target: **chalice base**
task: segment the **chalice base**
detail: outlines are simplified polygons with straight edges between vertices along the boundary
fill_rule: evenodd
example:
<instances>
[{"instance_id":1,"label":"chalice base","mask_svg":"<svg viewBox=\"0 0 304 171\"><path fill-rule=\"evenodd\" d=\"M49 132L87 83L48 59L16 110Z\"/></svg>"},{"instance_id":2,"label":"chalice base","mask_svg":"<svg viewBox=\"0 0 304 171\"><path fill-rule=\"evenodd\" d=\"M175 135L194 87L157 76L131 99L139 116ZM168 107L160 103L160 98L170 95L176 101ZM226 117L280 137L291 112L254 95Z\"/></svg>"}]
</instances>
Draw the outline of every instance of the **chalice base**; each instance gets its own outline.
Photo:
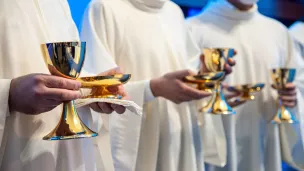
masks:
<instances>
[{"instance_id":1,"label":"chalice base","mask_svg":"<svg viewBox=\"0 0 304 171\"><path fill-rule=\"evenodd\" d=\"M62 140L75 139L86 138L95 137L99 134L91 130L83 123L79 117L75 107L74 104L74 100L70 102L64 103L63 108L62 114L59 122L55 129L43 138L43 140Z\"/></svg>"},{"instance_id":2,"label":"chalice base","mask_svg":"<svg viewBox=\"0 0 304 171\"><path fill-rule=\"evenodd\" d=\"M288 123L291 124L297 124L298 122L298 121L292 113L289 108L285 107L286 106L281 106L278 110L275 117L274 118L271 122L271 123L276 124Z\"/></svg>"},{"instance_id":3,"label":"chalice base","mask_svg":"<svg viewBox=\"0 0 304 171\"><path fill-rule=\"evenodd\" d=\"M220 90L223 89L220 87L222 86L218 85L220 88L217 90L216 91L212 98L206 106L201 109L200 108L200 112L211 113L209 114L220 115L233 115L237 113L230 107L226 101L224 96Z\"/></svg>"}]
</instances>

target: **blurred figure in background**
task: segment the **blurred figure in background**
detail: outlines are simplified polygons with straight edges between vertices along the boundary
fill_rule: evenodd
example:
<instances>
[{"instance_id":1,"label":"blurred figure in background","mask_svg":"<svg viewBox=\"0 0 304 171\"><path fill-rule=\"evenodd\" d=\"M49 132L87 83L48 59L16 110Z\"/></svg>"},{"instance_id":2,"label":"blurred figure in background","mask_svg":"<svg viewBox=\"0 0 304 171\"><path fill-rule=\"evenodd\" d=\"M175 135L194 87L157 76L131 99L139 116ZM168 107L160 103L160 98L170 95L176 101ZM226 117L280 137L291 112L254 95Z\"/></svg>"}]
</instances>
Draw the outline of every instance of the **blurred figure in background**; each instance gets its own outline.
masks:
<instances>
[{"instance_id":1,"label":"blurred figure in background","mask_svg":"<svg viewBox=\"0 0 304 171\"><path fill-rule=\"evenodd\" d=\"M121 66L126 73L132 74L132 81L126 88L132 99L138 104L144 106L144 116L141 121L138 117L128 116L111 116L111 139L113 155L116 170L127 171L204 171L204 163L202 152L200 130L198 122L197 109L191 101L201 99L210 95L209 93L200 91L182 82L185 76L196 74L199 69L199 59L200 51L192 40L187 31L182 10L175 4L167 0L92 0L85 14L82 31L82 39L88 42L88 55L96 57L87 60L84 67L91 73L98 73L105 68L104 63L112 63ZM197 62L193 68L196 73L186 70L188 62L193 60ZM231 73L231 68L226 64L226 71ZM216 145L214 144L214 153L218 153ZM204 122L213 122L206 119ZM230 64L235 64L231 59Z\"/></svg>"},{"instance_id":2,"label":"blurred figure in background","mask_svg":"<svg viewBox=\"0 0 304 171\"><path fill-rule=\"evenodd\" d=\"M233 74L227 77L227 84L234 85L252 83L265 83L266 87L255 99L235 108L237 114L234 116L223 116L223 121L225 128L226 137L222 137L227 140L227 164L223 168L219 167L224 165L206 159L208 171L278 171L282 170L281 163L283 160L298 170L304 169L303 131L303 125L304 111L303 94L298 90L303 90L304 86L302 82L304 78L302 75L304 63L299 54L295 52L292 39L286 27L277 21L264 16L258 12L257 0L216 0L210 2L200 15L188 19L188 24L193 37L199 45L200 48L215 47L231 47L236 49L238 53L235 59L238 64L235 68ZM277 108L276 101L278 93L270 87L272 82L269 69L278 67L288 67L297 69L297 76L295 84L289 84L287 89L280 92L279 97L285 105L293 109L300 124L296 125L285 124L277 125L270 123L276 113Z\"/></svg>"}]
</instances>

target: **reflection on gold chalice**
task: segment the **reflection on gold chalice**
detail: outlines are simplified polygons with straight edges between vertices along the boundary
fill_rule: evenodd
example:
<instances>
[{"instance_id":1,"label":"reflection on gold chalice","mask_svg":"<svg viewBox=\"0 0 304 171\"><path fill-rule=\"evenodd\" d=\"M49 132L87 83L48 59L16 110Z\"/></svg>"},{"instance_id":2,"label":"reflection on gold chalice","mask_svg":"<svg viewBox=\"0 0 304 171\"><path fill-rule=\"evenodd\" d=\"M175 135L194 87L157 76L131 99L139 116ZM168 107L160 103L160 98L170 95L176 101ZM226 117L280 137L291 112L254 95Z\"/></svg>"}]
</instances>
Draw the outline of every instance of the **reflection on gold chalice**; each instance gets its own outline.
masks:
<instances>
[{"instance_id":1,"label":"reflection on gold chalice","mask_svg":"<svg viewBox=\"0 0 304 171\"><path fill-rule=\"evenodd\" d=\"M79 77L85 58L86 46L86 42L57 42L55 43L47 43L41 45L41 49L43 54L44 60L51 74L57 76L75 80ZM75 105L73 101L63 103L63 108L60 120L55 129L43 138L43 140L62 140L82 138L94 137L98 135L97 133L91 130L83 123L79 117Z\"/></svg>"},{"instance_id":2,"label":"reflection on gold chalice","mask_svg":"<svg viewBox=\"0 0 304 171\"><path fill-rule=\"evenodd\" d=\"M221 103L222 101L219 99L214 99L218 97L222 98L218 95L219 93L219 89L220 85L219 80L221 80L225 75L225 73L223 72L211 72L209 73L203 73L198 75L192 76L188 76L184 78L184 82L188 83L197 84L197 88L200 90L204 91L215 92L215 95L212 96L212 102L216 101ZM201 108L200 111L200 112L204 112L207 110L212 109L212 110L207 112L213 113L216 113L217 108L218 110L217 106L219 106L217 103L213 104L209 103L208 105ZM214 106L209 106L210 104ZM211 111L213 110L214 108L214 111Z\"/></svg>"},{"instance_id":3,"label":"reflection on gold chalice","mask_svg":"<svg viewBox=\"0 0 304 171\"><path fill-rule=\"evenodd\" d=\"M253 93L259 92L264 88L265 84L261 83L256 83L258 84L245 84L241 85L231 86L227 88L228 91L237 93L241 93L241 96L233 100L236 102L245 102L249 100L253 100L255 99L255 95L254 97Z\"/></svg>"},{"instance_id":4,"label":"reflection on gold chalice","mask_svg":"<svg viewBox=\"0 0 304 171\"><path fill-rule=\"evenodd\" d=\"M197 84L197 88L200 90L206 91L210 91L210 90L214 89L215 85L215 81L217 81L221 79L225 76L225 73L223 72L211 72L209 73L203 73L198 75L190 76L186 76L183 81L187 83Z\"/></svg>"},{"instance_id":5,"label":"reflection on gold chalice","mask_svg":"<svg viewBox=\"0 0 304 171\"><path fill-rule=\"evenodd\" d=\"M80 81L82 84L82 88L88 88L91 90L89 95L84 96L83 98L111 98L120 99L123 97L120 95L116 95L109 91L108 89L109 87L118 86L127 83L131 78L131 74L114 74L116 75L104 76L85 77L81 77L76 80Z\"/></svg>"},{"instance_id":6,"label":"reflection on gold chalice","mask_svg":"<svg viewBox=\"0 0 304 171\"><path fill-rule=\"evenodd\" d=\"M286 88L287 83L291 83L294 81L296 73L296 69L286 68L276 68L271 70L271 75L273 82L273 86L276 90L280 91L279 90L287 89ZM294 123L298 123L297 119L295 117L289 108L283 105L281 100L279 100L279 107L277 112L273 120L272 119L272 123L276 124L287 123L293 124Z\"/></svg>"},{"instance_id":7,"label":"reflection on gold chalice","mask_svg":"<svg viewBox=\"0 0 304 171\"><path fill-rule=\"evenodd\" d=\"M204 62L206 69L210 72L224 72L225 68L224 67L227 62L228 64L228 59L233 57L235 54L235 50L232 48L205 48L204 50L203 48ZM226 115L235 114L235 112L228 104L222 91L222 86L221 84L225 77L224 75L224 77L215 82L215 90L213 97L206 106L201 109L200 111L209 113L217 115L221 114L222 115Z\"/></svg>"}]
</instances>

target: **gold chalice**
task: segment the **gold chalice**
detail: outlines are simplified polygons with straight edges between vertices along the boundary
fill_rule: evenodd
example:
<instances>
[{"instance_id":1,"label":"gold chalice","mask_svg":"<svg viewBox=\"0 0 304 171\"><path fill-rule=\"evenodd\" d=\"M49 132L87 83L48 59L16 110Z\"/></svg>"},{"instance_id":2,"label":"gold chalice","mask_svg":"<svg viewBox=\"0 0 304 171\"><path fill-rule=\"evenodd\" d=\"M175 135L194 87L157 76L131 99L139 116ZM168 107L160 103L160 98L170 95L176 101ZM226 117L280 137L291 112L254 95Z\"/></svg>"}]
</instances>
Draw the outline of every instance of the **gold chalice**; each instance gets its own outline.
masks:
<instances>
[{"instance_id":1,"label":"gold chalice","mask_svg":"<svg viewBox=\"0 0 304 171\"><path fill-rule=\"evenodd\" d=\"M204 91L206 91L218 93L218 85L219 87L218 81L225 77L225 73L223 72L211 72L209 73L202 73L198 75L192 76L188 76L184 78L184 82L193 84L197 84L197 89ZM214 94L211 101L215 101L216 96ZM205 107L202 107L202 109L200 109L200 113L201 112L205 111ZM209 105L208 108L210 108Z\"/></svg>"},{"instance_id":2,"label":"gold chalice","mask_svg":"<svg viewBox=\"0 0 304 171\"><path fill-rule=\"evenodd\" d=\"M228 91L237 93L241 93L241 96L234 100L237 102L245 102L250 100L254 100L255 98L254 94L253 93L259 92L264 88L265 84L261 83L256 83L258 84L246 84L233 86L229 86L227 89Z\"/></svg>"},{"instance_id":3,"label":"gold chalice","mask_svg":"<svg viewBox=\"0 0 304 171\"><path fill-rule=\"evenodd\" d=\"M227 63L228 59L233 57L235 54L235 50L231 48L205 48L204 50L203 48L204 61L206 68L209 72L223 72L225 63ZM217 115L221 114L226 115L235 114L235 111L228 104L225 99L225 97L222 91L222 86L221 84L224 79L224 77L215 82L215 91L213 97L206 106L201 109L202 112L205 112Z\"/></svg>"},{"instance_id":4,"label":"gold chalice","mask_svg":"<svg viewBox=\"0 0 304 171\"><path fill-rule=\"evenodd\" d=\"M58 42L54 43L50 43L42 44L41 49L43 54L44 60L51 74L57 76L80 81L82 85L82 88L90 88L99 90L109 86L114 86L122 84L126 82L130 79L131 75L122 75L122 74L111 76L102 76L90 77L78 78L79 76L85 60L86 42ZM97 133L91 130L83 123L79 117L73 100L69 102L65 102L63 105L62 115L58 124L50 133L43 138L43 140L62 140L84 138L94 137L98 135ZM120 98L116 95L111 95L110 91L102 91L95 94L95 92L91 93L90 97L105 97Z\"/></svg>"},{"instance_id":5,"label":"gold chalice","mask_svg":"<svg viewBox=\"0 0 304 171\"><path fill-rule=\"evenodd\" d=\"M277 90L281 90L286 89L287 82L288 83L290 83L294 81L296 73L296 69L288 68L277 68L271 70L271 75L273 82L273 87ZM272 123L277 124L286 123L290 123L290 124L294 123L298 123L297 119L295 117L292 113L290 109L282 104L281 100L279 100L279 108L273 120L272 119Z\"/></svg>"},{"instance_id":6,"label":"gold chalice","mask_svg":"<svg viewBox=\"0 0 304 171\"><path fill-rule=\"evenodd\" d=\"M42 44L41 47L43 54L44 59L51 74L54 75L70 79L76 80L79 76L85 60L86 44L85 42L59 42L55 43L50 43ZM73 101L63 103L63 108L61 117L59 122L55 129L43 138L43 140L61 140L83 138L94 137L98 135L97 133L91 130L83 123L79 117Z\"/></svg>"},{"instance_id":7,"label":"gold chalice","mask_svg":"<svg viewBox=\"0 0 304 171\"><path fill-rule=\"evenodd\" d=\"M184 82L192 84L196 84L197 85L197 89L205 91L211 91L213 90L215 86L215 82L221 79L225 76L225 73L223 72L212 72L208 73L203 73L198 75L190 76L186 76L183 80Z\"/></svg>"},{"instance_id":8,"label":"gold chalice","mask_svg":"<svg viewBox=\"0 0 304 171\"><path fill-rule=\"evenodd\" d=\"M80 81L82 84L82 88L87 88L91 89L91 90L90 94L83 97L84 98L107 98L120 99L123 97L120 95L115 95L107 89L110 87L115 86L116 86L127 83L130 79L131 78L131 74L114 74L116 75L104 76L85 77L81 77L76 80Z\"/></svg>"}]
</instances>

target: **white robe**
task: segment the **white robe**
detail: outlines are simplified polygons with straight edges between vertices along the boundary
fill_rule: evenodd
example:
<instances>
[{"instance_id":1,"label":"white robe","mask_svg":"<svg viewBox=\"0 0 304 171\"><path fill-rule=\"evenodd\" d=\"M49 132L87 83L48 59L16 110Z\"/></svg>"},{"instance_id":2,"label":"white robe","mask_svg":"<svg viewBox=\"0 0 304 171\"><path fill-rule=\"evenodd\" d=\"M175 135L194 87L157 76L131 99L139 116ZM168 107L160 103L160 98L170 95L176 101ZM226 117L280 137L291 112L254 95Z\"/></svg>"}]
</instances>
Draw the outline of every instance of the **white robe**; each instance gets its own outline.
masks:
<instances>
[{"instance_id":1,"label":"white robe","mask_svg":"<svg viewBox=\"0 0 304 171\"><path fill-rule=\"evenodd\" d=\"M208 165L208 170L245 171L277 171L281 170L281 161L284 160L295 168L304 169L303 150L304 127L303 94L299 90L297 94L298 100L298 104L294 111L301 124L295 125L284 124L280 126L269 123L276 111L276 105L277 93L271 87L270 69L276 67L297 67L297 78L296 82L298 89L303 91L303 61L297 53L294 53L293 43L286 27L274 20L264 16L257 12L257 6L247 12L241 12L237 10L225 0L212 1L202 13L188 20L189 27L194 38L201 48L208 47L231 47L236 49L238 53L234 58L237 64L233 69L233 73L226 78L226 82L232 85L251 83L265 83L266 86L262 92L256 95L256 100L250 101L243 105L235 108L237 114L233 116L223 116L223 122L225 127L227 146L227 165L223 168L217 167L213 165Z\"/></svg>"},{"instance_id":2,"label":"white robe","mask_svg":"<svg viewBox=\"0 0 304 171\"><path fill-rule=\"evenodd\" d=\"M91 128L100 133L98 138L74 140L62 141L48 141L42 140L42 137L49 133L57 124L60 118L62 105L49 112L34 116L27 115L16 112L9 112L8 103L8 98L10 83L11 79L24 75L34 73L49 73L43 59L40 46L43 43L54 41L72 41L79 40L78 32L70 14L70 10L66 0L0 0L0 143L0 171L90 171L113 170L113 164L111 161L109 138L105 146L98 148L98 144L106 133L102 132L100 115L94 115L95 119L93 124L89 108L80 109L79 113L83 113L82 117L84 122ZM108 154L107 158L103 158L104 154ZM108 147L101 151L100 150L104 147Z\"/></svg>"},{"instance_id":3,"label":"white robe","mask_svg":"<svg viewBox=\"0 0 304 171\"><path fill-rule=\"evenodd\" d=\"M304 56L304 23L303 21L299 21L295 23L289 28L290 33L293 37L295 40L295 44L297 49L301 54L303 58Z\"/></svg>"},{"instance_id":4,"label":"white robe","mask_svg":"<svg viewBox=\"0 0 304 171\"><path fill-rule=\"evenodd\" d=\"M87 41L89 46L88 53L96 58L90 58L90 61L86 61L85 69L92 73L97 73L104 67L103 62L116 64L122 68L124 72L132 74L132 79L130 84L126 86L133 101L140 105L144 105L144 114L143 118L134 117L130 115L114 116L110 119L111 125L111 140L115 169L119 171L179 171L200 171L204 170L200 131L197 120L196 107L187 103L177 105L170 101L162 98L155 99L151 94L149 86L149 80L167 73L187 68L187 64L191 57L198 58L200 52L196 47L187 32L183 14L179 7L170 1L156 0L95 0L90 3L84 17L83 28L81 36L83 40Z\"/></svg>"}]
</instances>

